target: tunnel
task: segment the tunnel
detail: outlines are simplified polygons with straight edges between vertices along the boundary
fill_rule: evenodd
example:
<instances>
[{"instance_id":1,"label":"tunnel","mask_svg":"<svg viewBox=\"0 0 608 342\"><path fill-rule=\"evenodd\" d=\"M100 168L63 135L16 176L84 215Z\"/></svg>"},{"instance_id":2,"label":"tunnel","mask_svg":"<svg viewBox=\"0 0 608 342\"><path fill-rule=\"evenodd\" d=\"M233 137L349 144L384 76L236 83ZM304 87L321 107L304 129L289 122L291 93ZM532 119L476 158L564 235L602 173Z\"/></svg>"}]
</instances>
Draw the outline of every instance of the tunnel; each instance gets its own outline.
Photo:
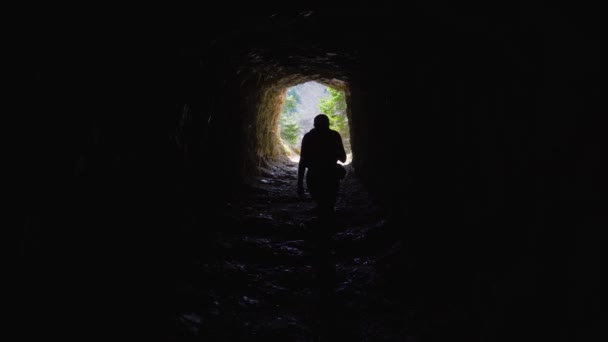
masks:
<instances>
[{"instance_id":1,"label":"tunnel","mask_svg":"<svg viewBox=\"0 0 608 342\"><path fill-rule=\"evenodd\" d=\"M405 6L389 1L340 3L307 9L219 3L175 18L161 11L158 17L106 15L62 18L43 15L29 17L18 59L15 104L16 125L6 128L16 135L14 195L19 223L14 230L16 266L7 279L13 287L10 311L16 336L25 341L55 336L70 340L113 339L179 341L582 341L606 340L602 250L605 245L607 170L604 125L605 68L601 55L605 22L594 7L516 1L508 6L477 3L413 2ZM310 199L296 195L298 166L281 149L278 120L288 87L311 81L345 91L352 153L332 224L320 224Z\"/></svg>"}]
</instances>

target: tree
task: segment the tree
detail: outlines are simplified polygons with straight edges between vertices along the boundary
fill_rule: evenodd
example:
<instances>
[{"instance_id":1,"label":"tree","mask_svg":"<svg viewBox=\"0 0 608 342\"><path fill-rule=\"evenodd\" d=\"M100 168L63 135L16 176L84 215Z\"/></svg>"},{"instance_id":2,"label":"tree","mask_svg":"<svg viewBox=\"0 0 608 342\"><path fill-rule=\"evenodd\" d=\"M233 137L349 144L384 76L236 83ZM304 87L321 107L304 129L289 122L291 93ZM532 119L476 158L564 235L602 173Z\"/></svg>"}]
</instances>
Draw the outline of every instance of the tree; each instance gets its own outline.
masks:
<instances>
[{"instance_id":1,"label":"tree","mask_svg":"<svg viewBox=\"0 0 608 342\"><path fill-rule=\"evenodd\" d=\"M319 106L320 111L328 116L332 125L343 137L348 138L349 134L346 113L345 93L343 91L328 87L326 90L329 94L328 96L320 100Z\"/></svg>"},{"instance_id":2,"label":"tree","mask_svg":"<svg viewBox=\"0 0 608 342\"><path fill-rule=\"evenodd\" d=\"M295 91L295 89L290 89L287 93L280 117L279 124L280 126L281 138L291 146L296 146L298 136L300 129L295 119L296 112L296 108L300 101L299 95Z\"/></svg>"},{"instance_id":3,"label":"tree","mask_svg":"<svg viewBox=\"0 0 608 342\"><path fill-rule=\"evenodd\" d=\"M300 129L296 122L291 118L286 119L282 118L281 126L281 136L283 140L293 147L297 145L297 140Z\"/></svg>"}]
</instances>

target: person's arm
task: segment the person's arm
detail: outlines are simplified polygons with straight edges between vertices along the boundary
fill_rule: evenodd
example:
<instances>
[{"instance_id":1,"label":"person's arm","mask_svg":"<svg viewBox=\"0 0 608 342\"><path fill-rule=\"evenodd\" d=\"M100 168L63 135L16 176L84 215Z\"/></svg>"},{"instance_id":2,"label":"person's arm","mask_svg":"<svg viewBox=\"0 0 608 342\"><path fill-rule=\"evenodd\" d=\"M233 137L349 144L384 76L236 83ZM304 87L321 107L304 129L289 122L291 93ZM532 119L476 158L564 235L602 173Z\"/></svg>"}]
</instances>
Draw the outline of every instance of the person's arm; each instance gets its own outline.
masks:
<instances>
[{"instance_id":1,"label":"person's arm","mask_svg":"<svg viewBox=\"0 0 608 342\"><path fill-rule=\"evenodd\" d=\"M338 160L342 162L343 164L346 160L346 154L340 134L336 132L337 140L338 156Z\"/></svg>"},{"instance_id":2,"label":"person's arm","mask_svg":"<svg viewBox=\"0 0 608 342\"><path fill-rule=\"evenodd\" d=\"M299 196L303 196L304 192L304 188L303 183L307 165L308 152L306 135L302 140L300 155L300 159L298 167L298 175L297 188Z\"/></svg>"}]
</instances>

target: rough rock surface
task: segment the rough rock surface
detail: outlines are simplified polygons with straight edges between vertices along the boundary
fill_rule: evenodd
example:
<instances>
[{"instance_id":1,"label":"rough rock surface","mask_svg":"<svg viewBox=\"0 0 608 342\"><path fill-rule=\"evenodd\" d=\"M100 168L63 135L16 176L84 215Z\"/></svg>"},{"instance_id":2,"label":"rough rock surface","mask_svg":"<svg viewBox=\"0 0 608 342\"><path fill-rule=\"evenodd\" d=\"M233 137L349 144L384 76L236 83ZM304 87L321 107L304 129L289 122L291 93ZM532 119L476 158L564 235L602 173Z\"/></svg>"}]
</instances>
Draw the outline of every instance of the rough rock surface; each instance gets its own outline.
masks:
<instances>
[{"instance_id":1,"label":"rough rock surface","mask_svg":"<svg viewBox=\"0 0 608 342\"><path fill-rule=\"evenodd\" d=\"M407 307L387 289L389 285L383 273L386 262L378 264L378 260L384 260L390 247L399 248L399 242L387 233L385 213L373 203L352 172L343 182L335 218L329 222L316 216L313 203L307 198L298 198L296 194L296 164L284 163L268 169L233 200L226 203L213 219L217 228L203 238L197 235L197 226L192 224L184 238L189 240L192 263L183 269L177 289L179 307L175 314L176 334L181 338L210 341L262 340L291 341L318 341L321 337L338 336L354 341L373 341L381 335L386 340L404 341L409 335L405 321Z\"/></svg>"}]
</instances>

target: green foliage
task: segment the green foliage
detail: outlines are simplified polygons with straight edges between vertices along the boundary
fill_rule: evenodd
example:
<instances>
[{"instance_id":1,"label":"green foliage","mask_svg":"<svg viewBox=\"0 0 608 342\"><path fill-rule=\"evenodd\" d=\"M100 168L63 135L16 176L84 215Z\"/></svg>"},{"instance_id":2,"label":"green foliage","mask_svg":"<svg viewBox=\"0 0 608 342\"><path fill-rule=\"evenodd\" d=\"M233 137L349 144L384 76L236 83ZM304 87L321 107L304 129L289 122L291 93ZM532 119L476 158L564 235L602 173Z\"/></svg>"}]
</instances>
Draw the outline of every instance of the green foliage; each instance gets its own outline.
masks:
<instances>
[{"instance_id":1,"label":"green foliage","mask_svg":"<svg viewBox=\"0 0 608 342\"><path fill-rule=\"evenodd\" d=\"M298 142L297 140L300 129L299 127L293 118L289 118L281 117L280 123L281 127L281 136L283 140L291 146L295 146Z\"/></svg>"},{"instance_id":2,"label":"green foliage","mask_svg":"<svg viewBox=\"0 0 608 342\"><path fill-rule=\"evenodd\" d=\"M301 103L300 97L295 88L290 88L287 93L287 97L292 97L295 102L296 105ZM295 111L295 107L294 105L294 109Z\"/></svg>"},{"instance_id":3,"label":"green foliage","mask_svg":"<svg viewBox=\"0 0 608 342\"><path fill-rule=\"evenodd\" d=\"M346 137L349 135L348 128L348 124L346 114L345 92L328 87L326 91L330 94L328 96L320 100L319 107L320 111L328 116L333 127L342 135Z\"/></svg>"},{"instance_id":4,"label":"green foliage","mask_svg":"<svg viewBox=\"0 0 608 342\"><path fill-rule=\"evenodd\" d=\"M290 115L294 113L297 105L299 102L299 96L290 94L288 94L283 105L283 107L281 115Z\"/></svg>"},{"instance_id":5,"label":"green foliage","mask_svg":"<svg viewBox=\"0 0 608 342\"><path fill-rule=\"evenodd\" d=\"M292 146L296 146L299 133L300 129L295 119L296 112L295 112L297 105L300 101L299 95L296 93L294 89L290 89L287 94L282 110L280 117L279 123L280 127L281 137L285 142Z\"/></svg>"}]
</instances>

